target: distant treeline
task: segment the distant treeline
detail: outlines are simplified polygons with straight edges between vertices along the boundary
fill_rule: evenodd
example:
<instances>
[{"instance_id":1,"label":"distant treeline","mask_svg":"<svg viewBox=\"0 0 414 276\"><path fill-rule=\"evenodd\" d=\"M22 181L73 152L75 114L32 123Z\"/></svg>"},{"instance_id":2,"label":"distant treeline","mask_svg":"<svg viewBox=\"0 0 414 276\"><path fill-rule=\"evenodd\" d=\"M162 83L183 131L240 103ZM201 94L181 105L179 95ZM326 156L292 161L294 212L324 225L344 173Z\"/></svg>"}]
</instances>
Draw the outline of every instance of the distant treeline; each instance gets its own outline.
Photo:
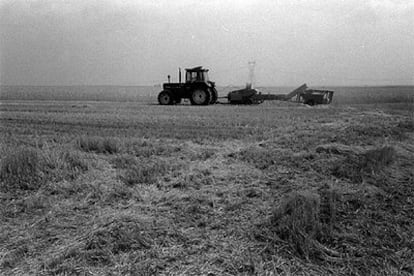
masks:
<instances>
[{"instance_id":1,"label":"distant treeline","mask_svg":"<svg viewBox=\"0 0 414 276\"><path fill-rule=\"evenodd\" d=\"M0 100L33 100L42 101L46 100L69 101L114 101L121 102L132 101L157 102L157 95L161 90L161 86L0 86ZM335 91L333 102L335 104L382 103L410 102L414 104L414 86L368 86L366 87L313 87L311 88L327 89ZM294 89L294 87L257 87L263 94L284 94L288 93ZM231 90L239 89L241 87L218 87L219 96L224 96ZM227 101L223 98L222 101Z\"/></svg>"}]
</instances>

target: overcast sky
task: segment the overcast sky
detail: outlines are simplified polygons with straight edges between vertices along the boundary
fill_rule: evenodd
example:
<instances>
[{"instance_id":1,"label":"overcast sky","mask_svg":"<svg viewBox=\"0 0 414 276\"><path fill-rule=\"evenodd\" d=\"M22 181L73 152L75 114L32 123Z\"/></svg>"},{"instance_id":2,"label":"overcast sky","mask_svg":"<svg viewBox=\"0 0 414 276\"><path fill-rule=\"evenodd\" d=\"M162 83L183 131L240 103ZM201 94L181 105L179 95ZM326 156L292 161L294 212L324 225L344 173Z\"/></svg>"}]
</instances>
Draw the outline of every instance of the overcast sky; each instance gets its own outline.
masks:
<instances>
[{"instance_id":1,"label":"overcast sky","mask_svg":"<svg viewBox=\"0 0 414 276\"><path fill-rule=\"evenodd\" d=\"M7 85L155 85L164 81L169 73L176 82L178 66L183 68L201 65L210 68L210 78L220 85L243 85L247 80L247 61L256 61L255 77L257 86L280 85L296 86L305 82L309 85L383 85L414 84L414 0L325 0L250 0L230 1L208 0L155 0L128 1L40 0L34 1L0 0L0 83Z\"/></svg>"}]
</instances>

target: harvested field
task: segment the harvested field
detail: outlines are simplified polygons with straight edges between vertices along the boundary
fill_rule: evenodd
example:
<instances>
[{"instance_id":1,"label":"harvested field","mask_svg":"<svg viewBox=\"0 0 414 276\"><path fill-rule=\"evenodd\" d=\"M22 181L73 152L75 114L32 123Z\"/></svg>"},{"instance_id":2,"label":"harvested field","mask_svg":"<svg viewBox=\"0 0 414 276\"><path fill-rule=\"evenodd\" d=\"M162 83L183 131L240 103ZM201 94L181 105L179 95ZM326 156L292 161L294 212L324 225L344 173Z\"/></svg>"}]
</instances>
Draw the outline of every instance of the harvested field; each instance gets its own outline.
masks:
<instances>
[{"instance_id":1,"label":"harvested field","mask_svg":"<svg viewBox=\"0 0 414 276\"><path fill-rule=\"evenodd\" d=\"M374 104L362 103L342 91L340 104L310 107L286 102L269 102L253 106L236 106L218 105L197 107L188 105L160 106L143 101L101 101L71 101L62 100L22 101L11 97L0 105L1 154L0 173L0 272L4 275L376 275L413 275L414 269L414 106L406 94L398 103L382 87L381 98ZM49 89L45 93L49 98L54 93Z\"/></svg>"}]
</instances>

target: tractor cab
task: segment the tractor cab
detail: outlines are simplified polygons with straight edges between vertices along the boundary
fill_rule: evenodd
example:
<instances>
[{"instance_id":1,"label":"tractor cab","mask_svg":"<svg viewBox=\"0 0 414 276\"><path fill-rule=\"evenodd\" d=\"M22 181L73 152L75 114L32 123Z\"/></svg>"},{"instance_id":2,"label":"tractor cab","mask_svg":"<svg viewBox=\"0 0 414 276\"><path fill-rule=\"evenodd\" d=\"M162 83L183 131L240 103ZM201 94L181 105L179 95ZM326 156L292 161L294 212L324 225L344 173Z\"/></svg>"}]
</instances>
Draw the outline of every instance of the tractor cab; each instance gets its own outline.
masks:
<instances>
[{"instance_id":1,"label":"tractor cab","mask_svg":"<svg viewBox=\"0 0 414 276\"><path fill-rule=\"evenodd\" d=\"M200 65L199 67L195 67L190 69L186 69L186 81L187 83L202 82L207 82L209 81L208 74L209 69L203 69Z\"/></svg>"}]
</instances>

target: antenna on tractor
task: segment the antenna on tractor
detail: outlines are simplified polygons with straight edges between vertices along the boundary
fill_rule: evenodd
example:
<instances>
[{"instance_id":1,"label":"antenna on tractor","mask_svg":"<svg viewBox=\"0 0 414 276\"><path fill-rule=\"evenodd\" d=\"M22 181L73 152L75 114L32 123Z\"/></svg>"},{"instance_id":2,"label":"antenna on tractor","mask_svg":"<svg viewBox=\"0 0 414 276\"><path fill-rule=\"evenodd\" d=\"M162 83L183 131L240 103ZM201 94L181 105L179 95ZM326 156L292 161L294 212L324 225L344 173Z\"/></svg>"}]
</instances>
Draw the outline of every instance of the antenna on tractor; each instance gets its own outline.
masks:
<instances>
[{"instance_id":1,"label":"antenna on tractor","mask_svg":"<svg viewBox=\"0 0 414 276\"><path fill-rule=\"evenodd\" d=\"M256 64L256 62L254 61L249 61L248 64L248 72L249 70L248 77L248 82L246 86L248 88L253 88L254 86L254 80L255 82L254 76L254 72Z\"/></svg>"}]
</instances>

